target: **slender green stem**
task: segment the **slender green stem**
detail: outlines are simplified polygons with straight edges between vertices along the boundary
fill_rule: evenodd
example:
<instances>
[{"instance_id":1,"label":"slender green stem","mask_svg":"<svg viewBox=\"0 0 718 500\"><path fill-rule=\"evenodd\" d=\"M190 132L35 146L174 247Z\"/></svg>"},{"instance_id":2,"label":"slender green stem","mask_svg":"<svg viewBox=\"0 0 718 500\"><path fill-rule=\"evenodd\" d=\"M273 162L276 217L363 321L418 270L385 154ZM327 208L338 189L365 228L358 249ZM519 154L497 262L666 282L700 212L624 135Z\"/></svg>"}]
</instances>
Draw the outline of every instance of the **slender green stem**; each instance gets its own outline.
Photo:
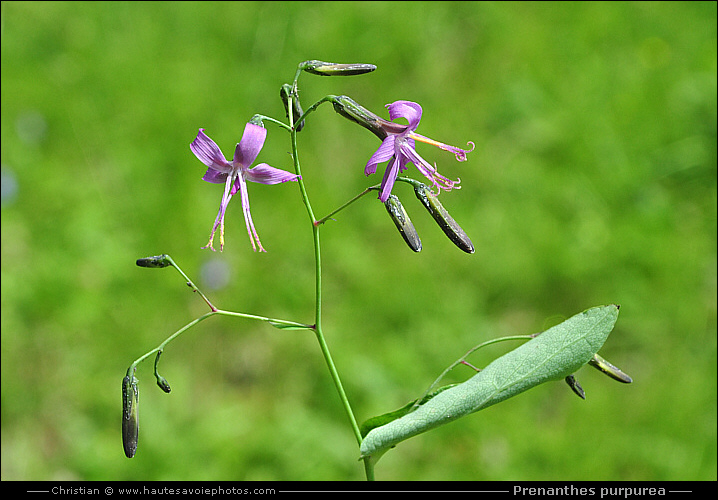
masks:
<instances>
[{"instance_id":1,"label":"slender green stem","mask_svg":"<svg viewBox=\"0 0 718 500\"><path fill-rule=\"evenodd\" d=\"M193 290L195 292L199 294L207 304L214 313L218 310L201 291L193 282L174 261L168 254L166 256L167 261L182 275L186 282Z\"/></svg>"},{"instance_id":2,"label":"slender green stem","mask_svg":"<svg viewBox=\"0 0 718 500\"><path fill-rule=\"evenodd\" d=\"M291 131L291 127L289 126L285 123L281 121L271 117L264 115L259 114L255 114L252 119L253 120L258 120L262 122L267 121L269 121L280 126L288 131Z\"/></svg>"},{"instance_id":3,"label":"slender green stem","mask_svg":"<svg viewBox=\"0 0 718 500\"><path fill-rule=\"evenodd\" d=\"M274 326L279 328L286 329L294 328L295 329L312 329L314 325L309 325L292 321L285 320L243 313L220 310L219 309L215 312L219 314L263 321L268 322Z\"/></svg>"},{"instance_id":4,"label":"slender green stem","mask_svg":"<svg viewBox=\"0 0 718 500\"><path fill-rule=\"evenodd\" d=\"M312 225L313 241L315 260L315 322L314 329L316 337L333 381L353 430L358 443L360 444L362 439L361 434L342 383L333 361L322 330L322 283L321 260L321 251L319 235L319 226L315 223L316 221L301 173L301 169L298 156L297 133L294 127L291 132L291 142L295 173L300 176L298 181L302 198ZM294 123L293 110L293 100L297 97L290 94L288 107L289 123ZM303 114L299 122L322 103L331 100L327 97L314 104ZM296 90L296 78L294 87Z\"/></svg>"},{"instance_id":5,"label":"slender green stem","mask_svg":"<svg viewBox=\"0 0 718 500\"><path fill-rule=\"evenodd\" d=\"M307 116L313 112L322 104L326 102L334 102L337 96L328 95L318 101L305 110L304 112L297 121L297 123L301 123Z\"/></svg>"},{"instance_id":6,"label":"slender green stem","mask_svg":"<svg viewBox=\"0 0 718 500\"><path fill-rule=\"evenodd\" d=\"M280 329L313 329L315 325L309 325L297 322L243 313L221 310L215 307L203 293L174 261L169 255L165 254L159 256L137 260L139 266L142 261L142 267L174 267L186 281L187 285L200 295L210 308L210 312L192 321L171 335L156 348L146 353L131 364L127 372L128 375L134 375L137 365L153 354L157 353L154 369L154 374L160 386L167 392L169 392L169 386L164 378L159 375L158 370L158 365L160 356L167 344L200 322L214 315L224 315L256 320L265 321Z\"/></svg>"},{"instance_id":7,"label":"slender green stem","mask_svg":"<svg viewBox=\"0 0 718 500\"><path fill-rule=\"evenodd\" d=\"M318 226L324 223L335 215L367 194L373 190L379 190L379 186L378 184L367 188L339 207L322 218L315 221L314 224ZM406 177L401 177L401 176L396 179L398 181L405 182L413 186L421 185L422 183L413 179ZM303 116L307 115L305 113Z\"/></svg>"},{"instance_id":8,"label":"slender green stem","mask_svg":"<svg viewBox=\"0 0 718 500\"><path fill-rule=\"evenodd\" d=\"M315 225L318 226L324 223L333 216L353 203L371 191L378 189L378 185L369 187L333 211L324 217L314 222Z\"/></svg>"},{"instance_id":9,"label":"slender green stem","mask_svg":"<svg viewBox=\"0 0 718 500\"><path fill-rule=\"evenodd\" d=\"M374 471L374 462L373 457L369 456L371 457L365 457L364 460L365 472L367 479L367 481L373 481L375 480Z\"/></svg>"},{"instance_id":10,"label":"slender green stem","mask_svg":"<svg viewBox=\"0 0 718 500\"><path fill-rule=\"evenodd\" d=\"M417 187L423 185L423 183L414 179L407 177L401 176L396 177L396 181L404 182L409 184L413 186L413 187Z\"/></svg>"},{"instance_id":11,"label":"slender green stem","mask_svg":"<svg viewBox=\"0 0 718 500\"><path fill-rule=\"evenodd\" d=\"M186 331L200 322L218 313L218 311L211 311L198 318L195 319L180 329L170 336L157 347L154 349L148 352L133 362L128 369L128 374L133 373L137 365L153 354L157 353L159 351L163 351L165 346L170 342Z\"/></svg>"},{"instance_id":12,"label":"slender green stem","mask_svg":"<svg viewBox=\"0 0 718 500\"><path fill-rule=\"evenodd\" d=\"M335 215L339 212L355 202L373 190L379 190L379 186L378 184L367 188L363 191L339 207L322 218L314 222L315 225L320 225L324 223ZM421 184L420 182L410 178L404 177L397 177L396 181L402 181L411 184L412 186L416 186Z\"/></svg>"},{"instance_id":13,"label":"slender green stem","mask_svg":"<svg viewBox=\"0 0 718 500\"><path fill-rule=\"evenodd\" d=\"M138 364L159 351L163 351L166 345L182 334L202 321L214 315L223 315L265 321L280 329L313 329L313 325L309 325L291 321L261 316L222 310L214 308L212 311L207 313L200 317L195 319L184 326L171 335L166 339L157 347L143 355L132 363L128 372L135 369Z\"/></svg>"}]
</instances>

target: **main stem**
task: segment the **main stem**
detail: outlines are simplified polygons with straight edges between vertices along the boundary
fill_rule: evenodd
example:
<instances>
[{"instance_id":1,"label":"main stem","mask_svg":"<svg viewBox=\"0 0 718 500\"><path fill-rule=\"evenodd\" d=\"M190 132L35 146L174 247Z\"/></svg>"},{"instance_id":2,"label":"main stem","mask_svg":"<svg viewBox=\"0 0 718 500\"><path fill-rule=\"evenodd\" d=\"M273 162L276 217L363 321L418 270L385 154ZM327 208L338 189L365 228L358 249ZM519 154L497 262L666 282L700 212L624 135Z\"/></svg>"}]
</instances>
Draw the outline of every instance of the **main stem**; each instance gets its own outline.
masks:
<instances>
[{"instance_id":1,"label":"main stem","mask_svg":"<svg viewBox=\"0 0 718 500\"><path fill-rule=\"evenodd\" d=\"M298 155L296 129L292 127L291 132L292 154L294 163L295 173L300 176L298 180L303 201L307 210L312 225L315 260L315 320L314 331L324 358L335 386L353 430L358 443L361 444L362 439L360 431L338 373L334 364L322 330L321 313L322 282L321 267L321 254L319 234L319 226L315 224L316 220L308 197L301 173ZM288 106L289 124L293 124L293 102L294 96L290 96L290 101Z\"/></svg>"}]
</instances>

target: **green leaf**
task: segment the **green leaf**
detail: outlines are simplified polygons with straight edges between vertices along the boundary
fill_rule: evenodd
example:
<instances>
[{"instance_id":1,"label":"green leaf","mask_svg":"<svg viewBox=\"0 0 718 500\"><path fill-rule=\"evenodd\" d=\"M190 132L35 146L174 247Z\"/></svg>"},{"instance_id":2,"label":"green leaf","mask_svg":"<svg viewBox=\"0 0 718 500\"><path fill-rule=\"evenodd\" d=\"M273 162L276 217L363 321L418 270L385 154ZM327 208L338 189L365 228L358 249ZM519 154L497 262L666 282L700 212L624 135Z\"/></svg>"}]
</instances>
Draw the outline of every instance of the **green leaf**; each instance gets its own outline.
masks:
<instances>
[{"instance_id":1,"label":"green leaf","mask_svg":"<svg viewBox=\"0 0 718 500\"><path fill-rule=\"evenodd\" d=\"M505 400L544 382L564 379L589 362L603 345L614 326L618 316L618 305L609 305L589 309L570 318L490 363L487 367L467 381L443 391L415 410L370 431L363 440L360 449L362 458L370 456L379 457L387 450L404 440Z\"/></svg>"},{"instance_id":2,"label":"green leaf","mask_svg":"<svg viewBox=\"0 0 718 500\"><path fill-rule=\"evenodd\" d=\"M308 325L305 325L290 323L279 322L271 320L267 320L269 324L278 329L283 330L299 330L312 329L312 326Z\"/></svg>"},{"instance_id":3,"label":"green leaf","mask_svg":"<svg viewBox=\"0 0 718 500\"><path fill-rule=\"evenodd\" d=\"M369 418L365 422L361 424L360 429L361 436L364 437L374 428L382 426L407 414L414 410L414 408L424 404L432 398L445 390L455 386L457 384L452 384L442 387L424 397L418 405L416 405L418 398L410 402L401 408L381 415Z\"/></svg>"}]
</instances>

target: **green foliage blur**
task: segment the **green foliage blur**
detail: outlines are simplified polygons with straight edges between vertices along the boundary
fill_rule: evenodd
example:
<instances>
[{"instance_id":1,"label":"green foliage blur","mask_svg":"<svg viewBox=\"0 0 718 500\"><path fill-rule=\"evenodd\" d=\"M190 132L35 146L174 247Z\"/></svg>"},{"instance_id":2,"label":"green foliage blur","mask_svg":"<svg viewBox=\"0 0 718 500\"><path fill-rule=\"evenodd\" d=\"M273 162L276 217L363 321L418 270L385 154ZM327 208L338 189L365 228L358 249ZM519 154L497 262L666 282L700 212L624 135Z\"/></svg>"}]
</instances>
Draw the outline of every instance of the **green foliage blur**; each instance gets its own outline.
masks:
<instances>
[{"instance_id":1,"label":"green foliage blur","mask_svg":"<svg viewBox=\"0 0 718 500\"><path fill-rule=\"evenodd\" d=\"M363 480L356 443L311 331L280 331L260 322L221 317L205 321L168 346L160 367L173 389L169 396L155 386L151 359L140 366L139 446L135 459L124 457L121 440L121 381L129 364L208 308L173 269L138 269L135 259L167 252L222 309L306 322L313 321L314 285L310 223L295 184L248 186L254 221L267 254L252 253L238 198L228 205L225 252L203 251L220 202L222 186L200 181L205 169L188 148L201 126L228 156L254 113L285 117L278 89L293 78L297 63L309 59L377 64L374 74L345 78L300 76L303 108L327 94L344 94L386 118L385 104L401 99L419 102L425 110L418 133L460 147L473 140L477 147L463 164L436 148L419 143L418 152L449 178L461 178L463 189L442 194L442 203L473 240L477 253L466 255L451 244L405 184L394 187L422 238L423 252L412 253L373 194L348 208L323 227L324 324L329 344L358 421L392 410L421 395L440 372L476 344L495 337L541 331L591 306L620 303L619 321L600 354L633 377L633 385L621 385L588 367L576 374L588 396L583 402L562 383L546 384L496 406L400 444L377 463L377 480L716 480L716 2L559 3L389 2L2 2L2 480ZM322 105L299 135L300 162L316 215L322 217L382 177L364 177L363 166L379 144L376 137ZM258 161L291 170L289 135L268 123L268 139ZM469 361L481 367L514 346L502 344L479 351ZM446 383L468 379L472 370L459 366Z\"/></svg>"}]
</instances>

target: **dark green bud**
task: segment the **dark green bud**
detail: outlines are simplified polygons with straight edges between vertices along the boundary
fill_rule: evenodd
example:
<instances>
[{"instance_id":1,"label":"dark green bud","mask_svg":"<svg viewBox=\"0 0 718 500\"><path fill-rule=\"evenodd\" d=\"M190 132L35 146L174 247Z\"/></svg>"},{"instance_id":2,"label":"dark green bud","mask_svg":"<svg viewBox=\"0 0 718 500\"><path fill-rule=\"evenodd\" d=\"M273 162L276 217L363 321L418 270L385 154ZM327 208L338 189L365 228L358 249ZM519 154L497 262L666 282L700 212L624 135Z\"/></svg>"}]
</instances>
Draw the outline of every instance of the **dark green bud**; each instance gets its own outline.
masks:
<instances>
[{"instance_id":1,"label":"dark green bud","mask_svg":"<svg viewBox=\"0 0 718 500\"><path fill-rule=\"evenodd\" d=\"M404 132L408 126L394 123L386 120L382 118L363 107L347 96L337 96L332 101L335 111L346 118L366 128L376 135L380 140L384 140L390 133L398 134Z\"/></svg>"},{"instance_id":2,"label":"dark green bud","mask_svg":"<svg viewBox=\"0 0 718 500\"><path fill-rule=\"evenodd\" d=\"M597 354L594 354L593 358L587 363L615 380L624 383L632 383L632 378L606 360L601 357Z\"/></svg>"},{"instance_id":3,"label":"dark green bud","mask_svg":"<svg viewBox=\"0 0 718 500\"><path fill-rule=\"evenodd\" d=\"M138 415L138 406L139 394L137 385L138 379L132 375L128 375L123 379L122 386L123 408L122 431L122 437L124 450L127 457L130 458L134 457L137 448L139 420Z\"/></svg>"},{"instance_id":4,"label":"dark green bud","mask_svg":"<svg viewBox=\"0 0 718 500\"><path fill-rule=\"evenodd\" d=\"M585 393L579 382L575 378L573 375L570 375L565 378L565 380L569 386L574 392L576 394L580 397L585 400Z\"/></svg>"},{"instance_id":5,"label":"dark green bud","mask_svg":"<svg viewBox=\"0 0 718 500\"><path fill-rule=\"evenodd\" d=\"M292 102L293 102L293 121L297 132L301 131L304 126L305 122L303 119L298 125L297 122L303 113L302 107L299 102L298 96L295 92ZM292 93L292 86L288 84L284 84L280 89L280 96L284 105L287 118L289 118L289 98Z\"/></svg>"},{"instance_id":6,"label":"dark green bud","mask_svg":"<svg viewBox=\"0 0 718 500\"><path fill-rule=\"evenodd\" d=\"M169 384L165 378L161 376L158 372L158 366L161 355L163 351L158 349L155 360L154 367L155 374L157 385L166 393L170 393L171 389ZM191 286L191 282L187 284Z\"/></svg>"},{"instance_id":7,"label":"dark green bud","mask_svg":"<svg viewBox=\"0 0 718 500\"><path fill-rule=\"evenodd\" d=\"M388 212L406 243L415 252L421 251L422 245L414 226L400 201L397 196L391 194L384 204Z\"/></svg>"},{"instance_id":8,"label":"dark green bud","mask_svg":"<svg viewBox=\"0 0 718 500\"><path fill-rule=\"evenodd\" d=\"M342 64L313 60L300 63L299 67L303 70L316 75L325 76L350 76L368 73L376 70L376 66L371 64L358 63L352 64Z\"/></svg>"},{"instance_id":9,"label":"dark green bud","mask_svg":"<svg viewBox=\"0 0 718 500\"><path fill-rule=\"evenodd\" d=\"M161 376L157 376L157 384L165 393L169 393L171 392L171 388L169 384L165 378Z\"/></svg>"},{"instance_id":10,"label":"dark green bud","mask_svg":"<svg viewBox=\"0 0 718 500\"><path fill-rule=\"evenodd\" d=\"M162 268L167 267L172 265L172 263L169 259L169 256L165 254L162 255L137 259L136 265L140 267L153 268Z\"/></svg>"},{"instance_id":11,"label":"dark green bud","mask_svg":"<svg viewBox=\"0 0 718 500\"><path fill-rule=\"evenodd\" d=\"M470 239L463 230L450 215L439 201L438 196L434 195L428 187L421 183L414 184L415 193L417 197L427 209L443 231L456 246L468 253L474 253L475 249Z\"/></svg>"}]
</instances>

